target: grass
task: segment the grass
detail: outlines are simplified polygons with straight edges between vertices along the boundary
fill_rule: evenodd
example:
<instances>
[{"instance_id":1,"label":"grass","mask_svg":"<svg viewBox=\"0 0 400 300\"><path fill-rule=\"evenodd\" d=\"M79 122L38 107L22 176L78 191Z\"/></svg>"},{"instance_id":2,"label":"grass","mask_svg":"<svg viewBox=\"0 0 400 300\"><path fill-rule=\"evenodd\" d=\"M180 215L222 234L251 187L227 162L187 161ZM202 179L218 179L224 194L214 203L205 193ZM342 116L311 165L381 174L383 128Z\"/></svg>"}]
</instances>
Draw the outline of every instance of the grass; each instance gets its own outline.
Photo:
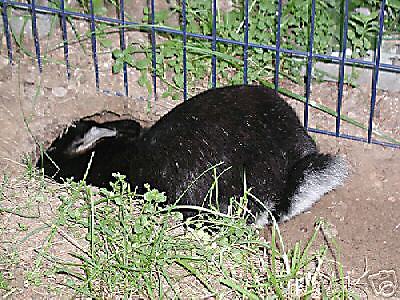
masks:
<instances>
[{"instance_id":1,"label":"grass","mask_svg":"<svg viewBox=\"0 0 400 300\"><path fill-rule=\"evenodd\" d=\"M24 218L20 213L26 208L21 201L11 210L6 207L7 201L0 202L0 210L2 214L19 220L18 238L10 240L11 249L35 241L29 268L24 273L24 279L32 289L43 288L45 293L69 293L74 296L100 298L187 298L214 297L218 299L232 298L261 299L284 299L303 298L346 299L351 296L340 265L329 260L328 249L325 244L320 245L316 243L318 236L326 225L324 221L318 221L310 238L304 245L299 242L288 248L275 221L268 230L270 239L261 238L261 229L246 223L246 219L253 218L240 206L254 196L248 189L240 199L233 199L231 209L228 214L222 214L213 209L205 210L198 216L184 220L178 210L178 205L165 205L166 196L149 185L145 194L139 194L127 184L123 176L117 174L110 190L92 188L83 182L68 181L63 186L54 188L39 174L28 167L24 179L24 186L32 186L31 196L42 194L48 197L34 197L35 201L27 197L26 201L38 204L40 214L33 225L31 218ZM0 278L0 291L11 295L18 290L13 286L12 274L2 272ZM23 261L18 259L12 261L1 258L0 265L2 270L16 268ZM18 192L13 185L20 180L6 182L2 191L6 196L11 190ZM51 204L53 213L46 213L43 204Z\"/></svg>"}]
</instances>

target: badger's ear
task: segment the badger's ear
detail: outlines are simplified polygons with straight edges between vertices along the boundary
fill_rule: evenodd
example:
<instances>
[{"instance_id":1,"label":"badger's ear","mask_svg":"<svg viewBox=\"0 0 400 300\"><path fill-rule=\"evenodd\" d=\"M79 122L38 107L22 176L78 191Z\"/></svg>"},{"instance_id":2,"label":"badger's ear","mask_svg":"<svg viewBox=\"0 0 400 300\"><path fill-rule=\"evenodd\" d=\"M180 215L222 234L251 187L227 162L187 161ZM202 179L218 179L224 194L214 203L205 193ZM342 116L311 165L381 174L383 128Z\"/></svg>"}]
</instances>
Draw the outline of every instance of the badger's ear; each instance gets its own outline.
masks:
<instances>
[{"instance_id":1,"label":"badger's ear","mask_svg":"<svg viewBox=\"0 0 400 300\"><path fill-rule=\"evenodd\" d=\"M77 136L73 139L71 144L66 149L65 153L72 156L77 155L83 154L94 150L95 145L103 139L110 137L115 137L117 133L115 129L104 128L95 126L93 126L85 132L83 136Z\"/></svg>"}]
</instances>

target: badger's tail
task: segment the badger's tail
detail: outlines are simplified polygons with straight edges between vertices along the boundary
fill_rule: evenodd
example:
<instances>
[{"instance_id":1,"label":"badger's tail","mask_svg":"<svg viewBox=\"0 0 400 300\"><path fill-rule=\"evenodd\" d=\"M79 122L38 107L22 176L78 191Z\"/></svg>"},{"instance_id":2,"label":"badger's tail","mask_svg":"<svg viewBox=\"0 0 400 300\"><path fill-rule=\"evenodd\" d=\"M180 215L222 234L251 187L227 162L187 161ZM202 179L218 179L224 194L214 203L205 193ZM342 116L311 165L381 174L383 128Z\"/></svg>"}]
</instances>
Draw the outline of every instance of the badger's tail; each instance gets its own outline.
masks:
<instances>
[{"instance_id":1,"label":"badger's tail","mask_svg":"<svg viewBox=\"0 0 400 300\"><path fill-rule=\"evenodd\" d=\"M309 209L315 203L326 193L343 184L349 173L348 164L344 159L338 156L334 156L327 154L321 154L316 152L306 156L297 162L293 167L289 174L287 185L287 191L283 201L280 206L278 212L280 221L284 221Z\"/></svg>"}]
</instances>

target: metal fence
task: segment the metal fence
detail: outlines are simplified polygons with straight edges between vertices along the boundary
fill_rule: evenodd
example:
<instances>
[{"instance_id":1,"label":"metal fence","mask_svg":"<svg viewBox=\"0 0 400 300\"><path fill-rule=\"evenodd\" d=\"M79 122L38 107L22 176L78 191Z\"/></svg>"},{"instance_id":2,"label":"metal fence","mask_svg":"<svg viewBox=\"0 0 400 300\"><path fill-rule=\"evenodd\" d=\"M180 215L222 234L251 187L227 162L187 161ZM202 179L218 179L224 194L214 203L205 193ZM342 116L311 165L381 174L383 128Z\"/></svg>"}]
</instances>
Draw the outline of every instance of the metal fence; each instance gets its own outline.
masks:
<instances>
[{"instance_id":1,"label":"metal fence","mask_svg":"<svg viewBox=\"0 0 400 300\"><path fill-rule=\"evenodd\" d=\"M376 46L374 53L374 59L370 61L346 57L349 8L349 0L343 0L344 10L341 54L337 56L314 53L314 37L316 0L311 0L311 10L310 31L307 51L288 49L281 47L281 21L283 0L277 0L277 8L276 15L277 21L275 45L267 45L249 42L249 0L244 0L244 36L243 40L236 40L217 36L217 0L212 0L212 35L205 35L187 31L187 0L181 1L181 30L160 26L155 26L155 0L150 0L149 4L151 23L148 29L151 38L152 60L152 82L153 94L156 95L157 88L156 73L156 34L165 33L182 36L183 68L183 99L188 99L187 84L187 51L186 44L188 38L201 39L210 41L210 50L215 51L218 43L232 44L243 47L243 83L248 84L248 52L252 47L275 52L275 64L274 83L275 89L279 89L279 81L280 59L282 54L286 54L307 60L305 90L304 125L309 131L323 134L392 147L400 148L400 144L373 139L373 122L377 92L377 85L379 74L381 70L400 73L400 66L389 64L381 63L381 48L384 24L385 0L381 0L379 15L379 28ZM37 26L37 13L55 15L60 16L67 79L71 77L69 58L69 46L67 30L67 18L71 17L85 20L90 23L91 37L92 57L95 73L95 85L98 90L100 86L97 46L96 27L99 22L118 25L120 33L120 50L126 49L126 26L138 26L138 23L125 20L124 0L119 0L119 17L115 18L95 15L93 7L93 0L88 1L90 14L66 10L64 0L59 0L59 8L38 5L35 0L31 0L27 3L7 0L0 0L1 9L9 61L12 64L14 50L12 46L12 40L7 11L9 7L28 11L32 16L31 20L32 32L35 49L36 60L40 71L42 70L41 46ZM368 131L365 137L357 136L341 133L341 111L343 96L343 89L345 78L345 67L349 65L363 66L373 70L372 85L369 114ZM338 92L336 110L336 130L331 131L309 127L309 103L314 60L322 60L339 65ZM217 87L217 55L211 55L211 70L212 86ZM124 90L120 95L129 95L127 64L123 63L123 70Z\"/></svg>"}]
</instances>

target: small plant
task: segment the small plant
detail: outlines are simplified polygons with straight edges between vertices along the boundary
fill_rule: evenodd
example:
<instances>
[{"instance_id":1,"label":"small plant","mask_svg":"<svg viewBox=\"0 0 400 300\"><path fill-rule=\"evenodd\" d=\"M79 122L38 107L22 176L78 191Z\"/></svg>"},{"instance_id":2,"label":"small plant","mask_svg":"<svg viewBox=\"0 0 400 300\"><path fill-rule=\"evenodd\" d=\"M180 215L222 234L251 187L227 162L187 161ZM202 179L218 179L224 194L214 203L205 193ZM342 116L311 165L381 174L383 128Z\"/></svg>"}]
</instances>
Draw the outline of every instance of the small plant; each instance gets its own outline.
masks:
<instances>
[{"instance_id":1,"label":"small plant","mask_svg":"<svg viewBox=\"0 0 400 300\"><path fill-rule=\"evenodd\" d=\"M373 12L369 15L361 14L353 14L349 21L349 25L348 38L352 47L355 52L352 57L362 57L366 55L368 50L374 49L376 44L375 41L376 36L379 30L379 21L378 23L379 12Z\"/></svg>"},{"instance_id":2,"label":"small plant","mask_svg":"<svg viewBox=\"0 0 400 300\"><path fill-rule=\"evenodd\" d=\"M7 291L11 290L10 289L10 287L7 280L5 278L2 271L1 273L0 271L0 290Z\"/></svg>"}]
</instances>

